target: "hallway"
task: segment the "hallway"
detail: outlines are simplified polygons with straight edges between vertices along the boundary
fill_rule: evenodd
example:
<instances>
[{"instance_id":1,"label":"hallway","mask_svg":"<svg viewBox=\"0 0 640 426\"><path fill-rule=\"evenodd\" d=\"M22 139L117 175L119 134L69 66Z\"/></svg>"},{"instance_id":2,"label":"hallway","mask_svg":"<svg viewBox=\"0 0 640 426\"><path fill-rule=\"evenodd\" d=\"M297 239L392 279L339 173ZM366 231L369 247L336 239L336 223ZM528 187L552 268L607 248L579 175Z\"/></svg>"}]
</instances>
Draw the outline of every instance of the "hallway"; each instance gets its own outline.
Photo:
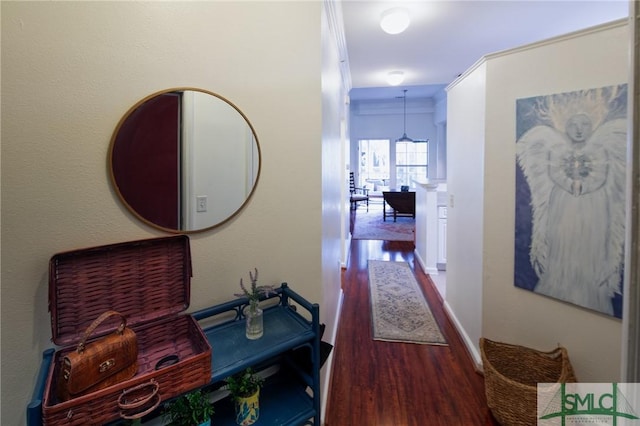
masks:
<instances>
[{"instance_id":1,"label":"hallway","mask_svg":"<svg viewBox=\"0 0 640 426\"><path fill-rule=\"evenodd\" d=\"M344 296L340 326L334 350L333 375L329 389L325 425L332 426L365 425L369 426L480 425L497 425L486 405L482 376L476 372L464 345L442 308L442 300L432 281L414 262L413 242L395 242L375 240L352 240L349 257L342 281ZM435 318L448 342L449 346L438 346L384 342L372 340L367 264L370 259L409 262L432 310Z\"/></svg>"}]
</instances>

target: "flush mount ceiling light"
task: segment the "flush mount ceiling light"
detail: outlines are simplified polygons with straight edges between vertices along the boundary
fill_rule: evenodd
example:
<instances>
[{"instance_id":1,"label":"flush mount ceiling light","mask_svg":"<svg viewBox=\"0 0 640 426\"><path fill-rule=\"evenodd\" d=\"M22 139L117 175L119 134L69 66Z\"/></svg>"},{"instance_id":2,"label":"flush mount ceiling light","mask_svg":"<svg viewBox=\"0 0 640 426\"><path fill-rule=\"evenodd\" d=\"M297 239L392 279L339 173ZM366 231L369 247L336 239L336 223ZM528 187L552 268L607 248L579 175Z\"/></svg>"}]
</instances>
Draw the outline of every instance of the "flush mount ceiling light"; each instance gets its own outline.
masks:
<instances>
[{"instance_id":1,"label":"flush mount ceiling light","mask_svg":"<svg viewBox=\"0 0 640 426\"><path fill-rule=\"evenodd\" d=\"M404 94L403 98L404 102L404 132L401 138L397 139L396 142L414 142L413 139L409 138L406 133L406 95L407 89L404 89Z\"/></svg>"},{"instance_id":2,"label":"flush mount ceiling light","mask_svg":"<svg viewBox=\"0 0 640 426\"><path fill-rule=\"evenodd\" d=\"M387 74L387 80L388 84L392 86L396 86L400 84L404 81L404 72L400 71L392 71Z\"/></svg>"},{"instance_id":3,"label":"flush mount ceiling light","mask_svg":"<svg viewBox=\"0 0 640 426\"><path fill-rule=\"evenodd\" d=\"M395 8L389 9L382 13L381 18L380 25L383 30L389 34L397 34L401 33L407 29L410 23L409 13L407 9L399 7Z\"/></svg>"}]
</instances>

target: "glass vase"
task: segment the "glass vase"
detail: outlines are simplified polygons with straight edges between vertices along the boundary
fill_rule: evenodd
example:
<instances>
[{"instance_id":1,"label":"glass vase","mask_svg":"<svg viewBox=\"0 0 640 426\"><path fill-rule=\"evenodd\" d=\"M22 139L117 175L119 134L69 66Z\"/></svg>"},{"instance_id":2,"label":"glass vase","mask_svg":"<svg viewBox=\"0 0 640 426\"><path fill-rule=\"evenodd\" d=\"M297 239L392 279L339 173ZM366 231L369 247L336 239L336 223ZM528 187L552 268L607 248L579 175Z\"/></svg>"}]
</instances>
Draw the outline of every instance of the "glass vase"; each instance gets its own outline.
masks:
<instances>
[{"instance_id":1,"label":"glass vase","mask_svg":"<svg viewBox=\"0 0 640 426\"><path fill-rule=\"evenodd\" d=\"M251 340L258 339L262 337L264 333L263 322L263 312L261 308L248 306L244 309L244 313L246 321L246 337Z\"/></svg>"}]
</instances>

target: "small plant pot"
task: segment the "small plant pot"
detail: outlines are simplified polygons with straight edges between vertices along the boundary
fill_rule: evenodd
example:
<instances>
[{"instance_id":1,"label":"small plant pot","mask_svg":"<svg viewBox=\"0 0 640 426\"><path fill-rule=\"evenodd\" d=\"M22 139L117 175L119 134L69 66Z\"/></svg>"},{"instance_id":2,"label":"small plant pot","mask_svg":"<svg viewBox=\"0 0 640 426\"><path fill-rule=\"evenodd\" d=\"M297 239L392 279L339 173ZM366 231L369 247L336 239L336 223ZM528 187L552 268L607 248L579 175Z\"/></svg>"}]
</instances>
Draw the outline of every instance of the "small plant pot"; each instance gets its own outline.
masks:
<instances>
[{"instance_id":1,"label":"small plant pot","mask_svg":"<svg viewBox=\"0 0 640 426\"><path fill-rule=\"evenodd\" d=\"M251 340L255 340L260 338L264 335L263 320L263 313L262 309L258 308L252 311L249 305L244 309L244 313L246 321L246 337Z\"/></svg>"},{"instance_id":2,"label":"small plant pot","mask_svg":"<svg viewBox=\"0 0 640 426\"><path fill-rule=\"evenodd\" d=\"M235 400L236 422L238 425L243 426L251 425L257 421L259 416L259 394L260 390L258 389L254 394L248 397L240 397Z\"/></svg>"},{"instance_id":3,"label":"small plant pot","mask_svg":"<svg viewBox=\"0 0 640 426\"><path fill-rule=\"evenodd\" d=\"M199 426L211 426L211 419L210 419L203 422L198 425Z\"/></svg>"}]
</instances>

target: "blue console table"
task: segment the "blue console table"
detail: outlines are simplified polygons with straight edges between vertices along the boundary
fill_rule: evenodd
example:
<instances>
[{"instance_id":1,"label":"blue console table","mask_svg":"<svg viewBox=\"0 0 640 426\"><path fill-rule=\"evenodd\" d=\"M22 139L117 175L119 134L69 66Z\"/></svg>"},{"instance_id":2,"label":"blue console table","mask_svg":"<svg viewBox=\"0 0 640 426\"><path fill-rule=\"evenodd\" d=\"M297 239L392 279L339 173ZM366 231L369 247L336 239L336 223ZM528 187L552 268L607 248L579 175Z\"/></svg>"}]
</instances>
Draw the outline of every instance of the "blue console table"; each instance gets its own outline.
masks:
<instances>
[{"instance_id":1,"label":"blue console table","mask_svg":"<svg viewBox=\"0 0 640 426\"><path fill-rule=\"evenodd\" d=\"M319 305L311 303L292 290L284 283L260 303L264 308L264 334L260 339L250 340L245 337L245 323L241 311L247 304L247 298L240 298L195 312L191 314L200 324L212 347L212 375L210 385L204 388L205 392L222 389L226 378L251 366L256 371L276 371L267 377L260 395L260 416L254 426L293 425L320 425L320 342ZM43 353L43 360L32 398L27 407L27 426L40 426L42 422L41 409L47 372L52 359L53 349L49 349ZM216 401L213 422L216 426L236 425L233 404L229 396ZM157 423L158 411L142 421L143 426L147 421Z\"/></svg>"}]
</instances>

